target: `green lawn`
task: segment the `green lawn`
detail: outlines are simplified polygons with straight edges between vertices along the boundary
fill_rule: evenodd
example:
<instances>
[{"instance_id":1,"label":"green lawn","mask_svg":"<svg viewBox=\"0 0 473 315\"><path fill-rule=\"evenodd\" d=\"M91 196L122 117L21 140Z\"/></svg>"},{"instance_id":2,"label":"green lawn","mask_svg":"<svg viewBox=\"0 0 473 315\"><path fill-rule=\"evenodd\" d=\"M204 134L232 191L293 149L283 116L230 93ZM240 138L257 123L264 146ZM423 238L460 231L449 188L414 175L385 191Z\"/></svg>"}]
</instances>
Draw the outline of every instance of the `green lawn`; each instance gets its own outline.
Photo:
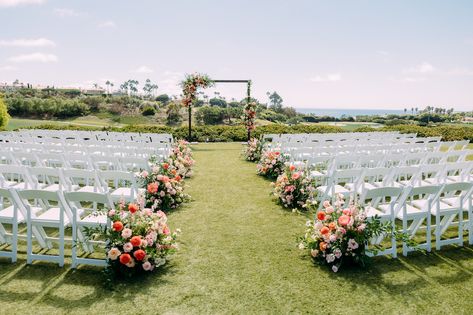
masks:
<instances>
[{"instance_id":1,"label":"green lawn","mask_svg":"<svg viewBox=\"0 0 473 315\"><path fill-rule=\"evenodd\" d=\"M46 263L37 262L30 266L25 265L24 246L21 247L21 259L16 265L0 259L0 314L36 314L73 313L109 314L116 313L154 314L245 313L380 314L469 314L473 306L473 253L472 247L457 248L453 247L427 255L419 253L397 259L377 257L369 269L343 269L337 274L313 265L296 247L296 237L305 230L306 216L285 211L271 200L269 182L255 175L255 165L244 161L239 156L241 145L234 143L219 143L194 145L197 164L194 178L188 182L188 191L195 200L169 215L171 226L182 228L181 249L164 270L148 278L120 285L113 292L103 289L100 272L90 267L83 267L75 271Z\"/></svg>"}]
</instances>

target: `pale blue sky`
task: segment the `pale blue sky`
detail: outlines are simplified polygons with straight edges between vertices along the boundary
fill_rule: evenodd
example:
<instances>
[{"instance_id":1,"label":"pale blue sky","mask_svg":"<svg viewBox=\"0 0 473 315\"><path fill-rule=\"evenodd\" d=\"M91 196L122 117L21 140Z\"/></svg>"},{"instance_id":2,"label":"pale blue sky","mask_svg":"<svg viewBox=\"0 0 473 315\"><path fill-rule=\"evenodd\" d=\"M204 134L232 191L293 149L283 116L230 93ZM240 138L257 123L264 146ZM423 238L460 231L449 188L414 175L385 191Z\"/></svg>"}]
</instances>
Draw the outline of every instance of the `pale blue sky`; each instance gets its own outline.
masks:
<instances>
[{"instance_id":1,"label":"pale blue sky","mask_svg":"<svg viewBox=\"0 0 473 315\"><path fill-rule=\"evenodd\" d=\"M444 105L459 110L473 110L473 1L407 0L364 0L327 1L303 0L241 0L108 1L0 0L0 82L10 82L15 79L36 84L68 86L87 86L95 82L102 83L107 79L115 81L117 86L126 79L133 78L143 82L148 77L158 84L160 93L179 94L177 84L187 72L204 72L216 79L253 79L255 97L265 101L267 91L277 90L287 105L298 107L380 108L387 109ZM243 98L245 91L244 86L226 87L219 86L218 90L230 97Z\"/></svg>"}]
</instances>

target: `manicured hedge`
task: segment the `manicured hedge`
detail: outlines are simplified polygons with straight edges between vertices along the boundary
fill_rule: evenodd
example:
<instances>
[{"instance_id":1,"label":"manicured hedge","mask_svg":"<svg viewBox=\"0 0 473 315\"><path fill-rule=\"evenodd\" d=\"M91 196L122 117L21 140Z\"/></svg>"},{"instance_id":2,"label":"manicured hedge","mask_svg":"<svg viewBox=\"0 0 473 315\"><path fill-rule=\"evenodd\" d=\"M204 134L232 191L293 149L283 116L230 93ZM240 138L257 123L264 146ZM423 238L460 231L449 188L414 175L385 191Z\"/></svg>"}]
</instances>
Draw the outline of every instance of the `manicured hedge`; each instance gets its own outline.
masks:
<instances>
[{"instance_id":1,"label":"manicured hedge","mask_svg":"<svg viewBox=\"0 0 473 315\"><path fill-rule=\"evenodd\" d=\"M369 127L362 127L355 130L359 132L380 131L399 131L402 133L417 133L420 137L437 136L442 136L442 140L468 140L473 141L473 126L463 126L445 125L433 127L425 127L409 125L398 125L374 129ZM196 126L192 128L193 132L193 141L209 142L246 141L246 129L242 126ZM177 127L142 125L129 125L123 128L110 127L104 128L84 127L71 125L67 126L49 125L40 125L34 129L48 129L59 130L63 129L74 130L100 130L130 132L165 133L170 133L176 138L186 138L188 131L187 127ZM272 124L258 127L253 134L258 137L263 134L292 133L333 133L348 132L339 127L322 125L302 125L302 124L291 126L280 124Z\"/></svg>"}]
</instances>

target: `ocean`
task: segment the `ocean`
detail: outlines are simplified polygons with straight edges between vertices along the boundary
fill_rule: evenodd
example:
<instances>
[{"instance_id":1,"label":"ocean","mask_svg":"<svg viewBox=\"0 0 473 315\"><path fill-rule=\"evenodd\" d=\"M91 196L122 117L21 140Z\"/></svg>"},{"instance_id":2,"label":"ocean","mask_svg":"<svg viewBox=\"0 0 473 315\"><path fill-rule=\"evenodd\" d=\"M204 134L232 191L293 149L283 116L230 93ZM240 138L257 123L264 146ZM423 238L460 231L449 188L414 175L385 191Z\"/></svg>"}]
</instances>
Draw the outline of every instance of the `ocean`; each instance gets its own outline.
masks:
<instances>
[{"instance_id":1,"label":"ocean","mask_svg":"<svg viewBox=\"0 0 473 315\"><path fill-rule=\"evenodd\" d=\"M400 114L404 114L404 110L398 110L376 109L339 109L317 108L296 108L297 112L305 114L314 114L318 116L329 116L339 118L343 115L349 116L353 116L353 117L361 115L377 115ZM412 113L409 109L407 113Z\"/></svg>"}]
</instances>

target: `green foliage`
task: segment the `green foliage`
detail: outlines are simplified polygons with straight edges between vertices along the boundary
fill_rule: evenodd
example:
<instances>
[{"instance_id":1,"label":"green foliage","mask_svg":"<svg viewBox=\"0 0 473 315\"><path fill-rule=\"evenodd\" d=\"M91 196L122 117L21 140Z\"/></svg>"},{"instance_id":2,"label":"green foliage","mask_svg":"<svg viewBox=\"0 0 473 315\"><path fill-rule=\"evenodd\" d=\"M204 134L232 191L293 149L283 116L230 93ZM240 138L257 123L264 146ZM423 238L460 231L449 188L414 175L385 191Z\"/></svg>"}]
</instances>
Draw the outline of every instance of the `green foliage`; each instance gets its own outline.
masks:
<instances>
[{"instance_id":1,"label":"green foliage","mask_svg":"<svg viewBox=\"0 0 473 315\"><path fill-rule=\"evenodd\" d=\"M227 102L225 100L218 98L211 98L209 101L210 105L212 106L216 106L224 108L227 107Z\"/></svg>"},{"instance_id":2,"label":"green foliage","mask_svg":"<svg viewBox=\"0 0 473 315\"><path fill-rule=\"evenodd\" d=\"M154 107L150 106L146 106L142 111L142 115L145 116L151 116L155 115L156 111Z\"/></svg>"},{"instance_id":3,"label":"green foliage","mask_svg":"<svg viewBox=\"0 0 473 315\"><path fill-rule=\"evenodd\" d=\"M272 110L266 109L267 110L263 110L262 112L258 114L258 118L265 120L267 120L273 122L285 122L287 118L284 114L278 113Z\"/></svg>"},{"instance_id":4,"label":"green foliage","mask_svg":"<svg viewBox=\"0 0 473 315\"><path fill-rule=\"evenodd\" d=\"M3 100L3 97L0 93L0 130L4 129L7 125L10 117L7 110L7 106L5 104Z\"/></svg>"},{"instance_id":5,"label":"green foliage","mask_svg":"<svg viewBox=\"0 0 473 315\"><path fill-rule=\"evenodd\" d=\"M58 97L51 97L47 99L43 99L35 97L30 98L15 97L11 98L6 98L6 104L11 115L25 117L49 117L64 118L82 116L88 114L89 110L89 106L77 99L66 99Z\"/></svg>"},{"instance_id":6,"label":"green foliage","mask_svg":"<svg viewBox=\"0 0 473 315\"><path fill-rule=\"evenodd\" d=\"M169 103L170 99L170 97L166 94L162 94L156 97L156 101L158 101L162 103L163 105L167 105Z\"/></svg>"},{"instance_id":7,"label":"green foliage","mask_svg":"<svg viewBox=\"0 0 473 315\"><path fill-rule=\"evenodd\" d=\"M82 99L82 102L89 106L89 109L92 111L98 111L99 108L102 103L104 103L104 98L100 96L90 96Z\"/></svg>"},{"instance_id":8,"label":"green foliage","mask_svg":"<svg viewBox=\"0 0 473 315\"><path fill-rule=\"evenodd\" d=\"M182 120L182 116L180 113L180 108L179 104L174 103L170 103L167 109L166 110L166 116L167 114L166 120L168 125L175 125L179 124Z\"/></svg>"},{"instance_id":9,"label":"green foliage","mask_svg":"<svg viewBox=\"0 0 473 315\"><path fill-rule=\"evenodd\" d=\"M215 106L203 106L198 109L196 113L196 118L199 123L202 123L208 125L215 125L223 123L223 121L226 116L226 110Z\"/></svg>"}]
</instances>

